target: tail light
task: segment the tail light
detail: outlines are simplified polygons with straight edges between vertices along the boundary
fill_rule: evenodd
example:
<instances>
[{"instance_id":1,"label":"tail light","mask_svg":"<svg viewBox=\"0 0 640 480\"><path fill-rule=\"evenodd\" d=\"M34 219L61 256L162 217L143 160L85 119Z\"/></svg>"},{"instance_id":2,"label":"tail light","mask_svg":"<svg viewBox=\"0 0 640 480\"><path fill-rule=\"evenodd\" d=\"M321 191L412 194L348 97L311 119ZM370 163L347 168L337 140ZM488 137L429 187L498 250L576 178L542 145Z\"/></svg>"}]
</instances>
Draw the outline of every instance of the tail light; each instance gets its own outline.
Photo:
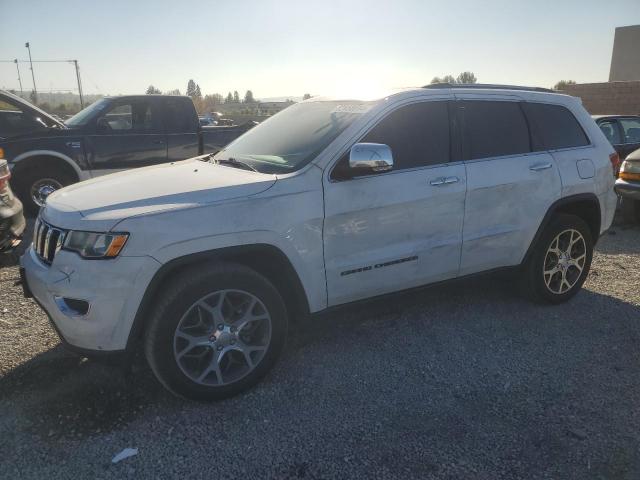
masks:
<instances>
[{"instance_id":1,"label":"tail light","mask_svg":"<svg viewBox=\"0 0 640 480\"><path fill-rule=\"evenodd\" d=\"M3 161L0 165L0 190L2 190L6 188L8 184L11 174L9 169L7 163Z\"/></svg>"},{"instance_id":2,"label":"tail light","mask_svg":"<svg viewBox=\"0 0 640 480\"><path fill-rule=\"evenodd\" d=\"M619 153L615 152L611 154L610 153L609 158L612 166L613 172L614 177L618 177L621 162L620 160Z\"/></svg>"}]
</instances>

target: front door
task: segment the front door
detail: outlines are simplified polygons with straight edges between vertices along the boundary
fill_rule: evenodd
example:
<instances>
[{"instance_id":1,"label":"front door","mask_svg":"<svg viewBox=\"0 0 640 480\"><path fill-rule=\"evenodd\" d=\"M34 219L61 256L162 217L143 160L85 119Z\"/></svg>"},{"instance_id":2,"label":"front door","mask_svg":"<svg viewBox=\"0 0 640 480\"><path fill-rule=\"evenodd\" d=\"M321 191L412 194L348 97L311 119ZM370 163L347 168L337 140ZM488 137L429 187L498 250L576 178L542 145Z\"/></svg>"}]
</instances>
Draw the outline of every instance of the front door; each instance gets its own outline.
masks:
<instances>
[{"instance_id":1,"label":"front door","mask_svg":"<svg viewBox=\"0 0 640 480\"><path fill-rule=\"evenodd\" d=\"M443 97L437 101L414 103L400 107L387 115L359 141L386 144L391 148L395 167L389 172L353 177L348 172L348 151L334 168L324 187L325 197L324 251L329 305L335 305L454 277L458 274L466 183L465 167L461 162L450 163L453 147L450 133L449 102Z\"/></svg>"},{"instance_id":2,"label":"front door","mask_svg":"<svg viewBox=\"0 0 640 480\"><path fill-rule=\"evenodd\" d=\"M160 119L160 113L156 109L155 103L145 99L131 100L125 98L117 101L104 113L98 118L95 127L95 132L87 137L86 145L89 163L93 173L107 173L111 170L120 170L151 165L167 161L167 152L166 137Z\"/></svg>"}]
</instances>

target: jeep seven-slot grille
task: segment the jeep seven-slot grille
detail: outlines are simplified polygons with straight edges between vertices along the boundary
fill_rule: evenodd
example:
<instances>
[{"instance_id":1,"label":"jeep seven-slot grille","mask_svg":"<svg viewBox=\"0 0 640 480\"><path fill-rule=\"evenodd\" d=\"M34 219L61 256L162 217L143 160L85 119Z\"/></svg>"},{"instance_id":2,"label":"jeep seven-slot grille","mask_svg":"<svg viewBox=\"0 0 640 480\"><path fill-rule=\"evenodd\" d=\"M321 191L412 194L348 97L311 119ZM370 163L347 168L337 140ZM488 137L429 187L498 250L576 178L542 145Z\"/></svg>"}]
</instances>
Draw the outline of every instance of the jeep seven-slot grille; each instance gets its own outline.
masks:
<instances>
[{"instance_id":1,"label":"jeep seven-slot grille","mask_svg":"<svg viewBox=\"0 0 640 480\"><path fill-rule=\"evenodd\" d=\"M62 248L67 231L56 228L38 219L36 222L34 233L34 249L39 258L44 262L48 264L52 263L57 252Z\"/></svg>"}]
</instances>

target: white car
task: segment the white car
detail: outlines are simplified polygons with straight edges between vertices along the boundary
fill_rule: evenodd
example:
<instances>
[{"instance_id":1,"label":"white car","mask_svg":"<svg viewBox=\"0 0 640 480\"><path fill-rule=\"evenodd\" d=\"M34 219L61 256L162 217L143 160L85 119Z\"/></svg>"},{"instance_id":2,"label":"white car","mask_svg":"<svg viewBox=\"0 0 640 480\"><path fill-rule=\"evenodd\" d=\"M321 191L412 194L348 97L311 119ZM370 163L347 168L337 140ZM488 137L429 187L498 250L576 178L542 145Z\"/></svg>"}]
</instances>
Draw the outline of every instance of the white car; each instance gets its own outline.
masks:
<instances>
[{"instance_id":1,"label":"white car","mask_svg":"<svg viewBox=\"0 0 640 480\"><path fill-rule=\"evenodd\" d=\"M34 242L22 259L24 286L47 312L65 344L85 354L129 352L142 341L148 361L160 381L174 393L190 398L215 399L230 396L256 383L273 366L283 346L290 321L331 307L418 286L504 268L517 269L526 291L533 299L553 303L565 302L580 290L589 270L595 241L612 223L617 200L612 188L618 161L613 148L576 98L541 89L484 85L468 86L436 85L397 93L375 101L312 99L292 106L252 129L213 157L202 157L110 175L64 188L50 196L35 225Z\"/></svg>"}]
</instances>

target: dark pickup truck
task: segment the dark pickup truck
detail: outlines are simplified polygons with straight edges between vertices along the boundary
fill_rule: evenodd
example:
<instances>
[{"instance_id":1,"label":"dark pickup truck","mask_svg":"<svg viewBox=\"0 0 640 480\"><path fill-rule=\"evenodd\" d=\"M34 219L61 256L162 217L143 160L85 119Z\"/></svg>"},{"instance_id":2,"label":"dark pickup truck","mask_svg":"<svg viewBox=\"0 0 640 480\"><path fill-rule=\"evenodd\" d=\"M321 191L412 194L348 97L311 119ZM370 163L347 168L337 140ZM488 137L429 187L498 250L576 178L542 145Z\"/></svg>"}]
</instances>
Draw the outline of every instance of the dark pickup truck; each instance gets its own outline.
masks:
<instances>
[{"instance_id":1,"label":"dark pickup truck","mask_svg":"<svg viewBox=\"0 0 640 480\"><path fill-rule=\"evenodd\" d=\"M252 122L238 126L201 126L192 100L185 96L147 95L108 97L100 99L63 123L17 96L0 90L0 150L9 163L12 173L11 185L29 213L35 214L50 193L67 185L101 175L127 169L180 160L203 154L216 152L256 124Z\"/></svg>"}]
</instances>

